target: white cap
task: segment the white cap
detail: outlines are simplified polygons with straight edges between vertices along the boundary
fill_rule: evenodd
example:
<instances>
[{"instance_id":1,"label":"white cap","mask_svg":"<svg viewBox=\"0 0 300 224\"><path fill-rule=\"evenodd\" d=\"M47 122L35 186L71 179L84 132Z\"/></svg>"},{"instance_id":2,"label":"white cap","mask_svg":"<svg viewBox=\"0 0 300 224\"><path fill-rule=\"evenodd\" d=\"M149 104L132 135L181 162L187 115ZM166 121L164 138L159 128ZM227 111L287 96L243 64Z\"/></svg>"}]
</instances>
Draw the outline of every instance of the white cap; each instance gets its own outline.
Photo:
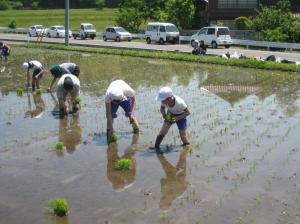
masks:
<instances>
[{"instance_id":1,"label":"white cap","mask_svg":"<svg viewBox=\"0 0 300 224\"><path fill-rule=\"evenodd\" d=\"M125 97L124 96L123 91L118 89L113 89L115 90L111 90L109 94L111 100L122 100L120 101L124 100Z\"/></svg>"},{"instance_id":2,"label":"white cap","mask_svg":"<svg viewBox=\"0 0 300 224\"><path fill-rule=\"evenodd\" d=\"M172 97L173 95L172 89L169 87L162 87L159 92L160 93L156 96L156 100L158 101L162 101L169 97Z\"/></svg>"},{"instance_id":3,"label":"white cap","mask_svg":"<svg viewBox=\"0 0 300 224\"><path fill-rule=\"evenodd\" d=\"M22 69L24 70L28 70L29 66L29 63L28 62L24 62L22 65Z\"/></svg>"}]
</instances>

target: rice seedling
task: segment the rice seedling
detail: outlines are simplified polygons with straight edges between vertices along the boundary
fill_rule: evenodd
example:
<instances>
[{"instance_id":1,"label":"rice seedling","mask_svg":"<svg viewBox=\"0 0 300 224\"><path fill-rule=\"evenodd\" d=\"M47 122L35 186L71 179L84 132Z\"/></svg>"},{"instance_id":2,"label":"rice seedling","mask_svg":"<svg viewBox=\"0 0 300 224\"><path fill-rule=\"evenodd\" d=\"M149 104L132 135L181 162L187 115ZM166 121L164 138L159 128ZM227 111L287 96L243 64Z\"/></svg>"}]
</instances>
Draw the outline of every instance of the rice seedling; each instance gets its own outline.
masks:
<instances>
[{"instance_id":1,"label":"rice seedling","mask_svg":"<svg viewBox=\"0 0 300 224\"><path fill-rule=\"evenodd\" d=\"M42 93L41 89L36 89L35 93L36 91L36 94L40 95Z\"/></svg>"},{"instance_id":2,"label":"rice seedling","mask_svg":"<svg viewBox=\"0 0 300 224\"><path fill-rule=\"evenodd\" d=\"M59 150L57 151L63 150L63 149L65 146L63 142L57 142L55 145L55 150Z\"/></svg>"},{"instance_id":3,"label":"rice seedling","mask_svg":"<svg viewBox=\"0 0 300 224\"><path fill-rule=\"evenodd\" d=\"M75 102L78 104L81 104L82 100L80 96L78 96L75 98Z\"/></svg>"},{"instance_id":4,"label":"rice seedling","mask_svg":"<svg viewBox=\"0 0 300 224\"><path fill-rule=\"evenodd\" d=\"M116 161L115 165L115 169L123 171L128 170L129 170L132 164L132 160L128 159L120 159Z\"/></svg>"},{"instance_id":5,"label":"rice seedling","mask_svg":"<svg viewBox=\"0 0 300 224\"><path fill-rule=\"evenodd\" d=\"M117 142L118 138L117 134L116 133L112 133L109 139L109 143L116 142Z\"/></svg>"},{"instance_id":6,"label":"rice seedling","mask_svg":"<svg viewBox=\"0 0 300 224\"><path fill-rule=\"evenodd\" d=\"M16 92L18 96L22 96L24 92L25 91L21 88L17 88L16 91Z\"/></svg>"},{"instance_id":7,"label":"rice seedling","mask_svg":"<svg viewBox=\"0 0 300 224\"><path fill-rule=\"evenodd\" d=\"M56 198L54 199L50 199L48 203L50 207L52 213L60 217L65 216L66 216L69 210L69 208L67 200L63 198Z\"/></svg>"}]
</instances>

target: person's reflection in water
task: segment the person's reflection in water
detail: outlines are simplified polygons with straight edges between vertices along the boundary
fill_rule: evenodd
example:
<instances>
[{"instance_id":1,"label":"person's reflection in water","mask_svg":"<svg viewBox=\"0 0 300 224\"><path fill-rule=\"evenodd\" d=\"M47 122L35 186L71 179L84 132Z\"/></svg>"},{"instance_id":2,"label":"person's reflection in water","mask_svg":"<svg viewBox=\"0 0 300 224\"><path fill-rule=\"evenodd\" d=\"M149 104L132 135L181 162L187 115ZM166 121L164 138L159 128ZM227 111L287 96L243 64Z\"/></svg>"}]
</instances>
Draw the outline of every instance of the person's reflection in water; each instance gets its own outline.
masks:
<instances>
[{"instance_id":1,"label":"person's reflection in water","mask_svg":"<svg viewBox=\"0 0 300 224\"><path fill-rule=\"evenodd\" d=\"M123 156L121 158L118 154L118 147L117 143L114 142L109 144L107 151L107 177L111 184L114 191L118 191L119 192L125 189L131 187L135 179L136 169L136 161L134 157L135 153L135 149L134 145L138 144L139 134L137 133L133 135L131 145L126 149ZM115 169L115 165L116 161L120 159L125 159L123 158L130 159L132 162L131 169L127 171L120 171Z\"/></svg>"},{"instance_id":2,"label":"person's reflection in water","mask_svg":"<svg viewBox=\"0 0 300 224\"><path fill-rule=\"evenodd\" d=\"M174 167L171 163L167 161L163 154L157 154L157 158L158 158L161 164L166 175L166 177L161 179L160 181L161 185L161 191L160 208L163 209L168 209L172 204L173 200L182 195L186 189L188 185L188 181L186 181L186 161L187 149L183 148L180 154L176 167Z\"/></svg>"},{"instance_id":3,"label":"person's reflection in water","mask_svg":"<svg viewBox=\"0 0 300 224\"><path fill-rule=\"evenodd\" d=\"M31 94L27 93L28 101L29 110L25 112L25 117L38 118L42 116L45 109L45 105L43 100L41 94L32 94L35 107L35 109L32 109L31 98Z\"/></svg>"},{"instance_id":4,"label":"person's reflection in water","mask_svg":"<svg viewBox=\"0 0 300 224\"><path fill-rule=\"evenodd\" d=\"M82 130L79 123L79 115L75 115L73 116L65 117L60 119L59 122L59 141L63 142L66 148L67 152L72 153L74 152L77 146L77 145L81 144L82 140L81 138L82 134Z\"/></svg>"}]
</instances>

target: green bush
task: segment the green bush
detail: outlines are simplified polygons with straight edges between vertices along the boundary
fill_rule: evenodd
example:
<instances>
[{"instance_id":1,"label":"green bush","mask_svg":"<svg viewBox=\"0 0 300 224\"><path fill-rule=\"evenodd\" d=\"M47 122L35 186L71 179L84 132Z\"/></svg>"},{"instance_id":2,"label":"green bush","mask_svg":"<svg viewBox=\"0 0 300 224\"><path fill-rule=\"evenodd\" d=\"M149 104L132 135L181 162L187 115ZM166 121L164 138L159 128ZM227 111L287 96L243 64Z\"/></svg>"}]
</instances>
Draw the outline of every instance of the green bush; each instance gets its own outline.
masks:
<instances>
[{"instance_id":1,"label":"green bush","mask_svg":"<svg viewBox=\"0 0 300 224\"><path fill-rule=\"evenodd\" d=\"M60 217L65 216L67 215L68 211L68 203L66 199L62 198L54 198L56 199L52 199L48 202L51 209L51 212L56 215Z\"/></svg>"},{"instance_id":2,"label":"green bush","mask_svg":"<svg viewBox=\"0 0 300 224\"><path fill-rule=\"evenodd\" d=\"M9 28L14 29L17 27L16 22L15 20L12 20L8 25Z\"/></svg>"},{"instance_id":3,"label":"green bush","mask_svg":"<svg viewBox=\"0 0 300 224\"><path fill-rule=\"evenodd\" d=\"M8 3L6 3L8 2L4 0L0 0L0 10L7 10L9 7Z\"/></svg>"}]
</instances>

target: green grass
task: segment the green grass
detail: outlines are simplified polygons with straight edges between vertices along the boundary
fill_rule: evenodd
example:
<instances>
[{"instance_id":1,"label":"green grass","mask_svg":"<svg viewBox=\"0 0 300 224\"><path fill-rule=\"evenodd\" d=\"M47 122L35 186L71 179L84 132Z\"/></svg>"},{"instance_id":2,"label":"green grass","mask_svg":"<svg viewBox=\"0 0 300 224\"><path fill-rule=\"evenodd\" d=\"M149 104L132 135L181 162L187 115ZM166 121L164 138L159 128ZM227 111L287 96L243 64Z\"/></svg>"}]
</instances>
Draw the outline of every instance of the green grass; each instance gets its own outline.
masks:
<instances>
[{"instance_id":1,"label":"green grass","mask_svg":"<svg viewBox=\"0 0 300 224\"><path fill-rule=\"evenodd\" d=\"M293 72L300 72L300 66L293 64L284 64L275 62L265 61L259 61L252 59L225 59L218 57L212 56L208 56L198 57L200 56L185 53L177 52L158 51L126 49L101 48L87 47L70 46L66 46L62 44L24 44L20 46L29 48L46 49L61 50L81 52L102 54L115 55L135 57L152 58L157 59L164 59L181 61L199 63L214 64L239 67L250 68L262 69L269 70L286 71Z\"/></svg>"},{"instance_id":2,"label":"green grass","mask_svg":"<svg viewBox=\"0 0 300 224\"><path fill-rule=\"evenodd\" d=\"M67 215L68 211L68 203L66 199L62 198L54 198L56 199L52 199L48 202L52 213L60 217L65 216Z\"/></svg>"},{"instance_id":3,"label":"green grass","mask_svg":"<svg viewBox=\"0 0 300 224\"><path fill-rule=\"evenodd\" d=\"M64 9L53 9L51 10L9 10L1 11L0 23L0 27L7 27L12 20L16 21L17 28L27 28L35 24L41 24L48 27L55 25L65 25ZM102 31L105 27L109 26L116 25L115 21L117 9L112 9L104 8L103 10L89 9L70 9L69 16L71 29L80 29L80 23L86 22L90 22L96 26L97 32Z\"/></svg>"},{"instance_id":4,"label":"green grass","mask_svg":"<svg viewBox=\"0 0 300 224\"><path fill-rule=\"evenodd\" d=\"M117 170L126 171L124 170L129 170L131 165L132 165L132 160L128 159L120 159L116 161L115 167Z\"/></svg>"}]
</instances>

